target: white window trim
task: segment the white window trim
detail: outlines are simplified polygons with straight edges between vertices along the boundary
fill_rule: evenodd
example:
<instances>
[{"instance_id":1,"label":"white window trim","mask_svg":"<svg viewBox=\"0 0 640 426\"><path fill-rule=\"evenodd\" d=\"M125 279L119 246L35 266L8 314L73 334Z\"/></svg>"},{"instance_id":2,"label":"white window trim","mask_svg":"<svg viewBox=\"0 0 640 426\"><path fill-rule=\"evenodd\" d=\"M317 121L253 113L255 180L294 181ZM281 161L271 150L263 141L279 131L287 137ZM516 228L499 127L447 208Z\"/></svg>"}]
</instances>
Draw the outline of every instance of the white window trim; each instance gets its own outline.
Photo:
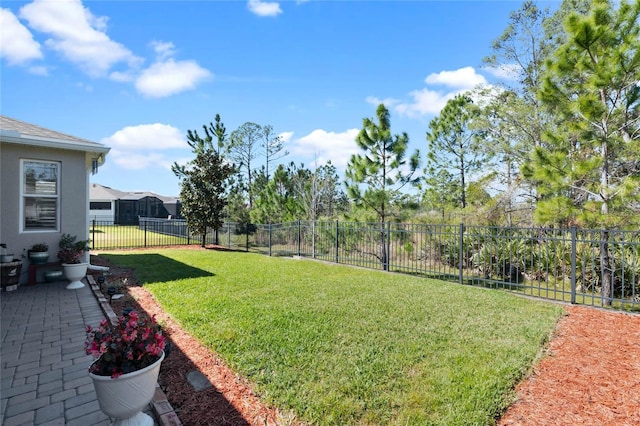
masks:
<instances>
[{"instance_id":1,"label":"white window trim","mask_svg":"<svg viewBox=\"0 0 640 426\"><path fill-rule=\"evenodd\" d=\"M25 158L20 160L20 178L19 201L19 207L20 233L55 233L60 232L61 190L61 162L57 161L32 159ZM57 169L56 191L56 195L44 194L24 194L25 182L25 162L32 162L56 165ZM49 198L56 199L56 223L55 228L47 229L40 228L36 229L25 229L24 202L25 198Z\"/></svg>"}]
</instances>

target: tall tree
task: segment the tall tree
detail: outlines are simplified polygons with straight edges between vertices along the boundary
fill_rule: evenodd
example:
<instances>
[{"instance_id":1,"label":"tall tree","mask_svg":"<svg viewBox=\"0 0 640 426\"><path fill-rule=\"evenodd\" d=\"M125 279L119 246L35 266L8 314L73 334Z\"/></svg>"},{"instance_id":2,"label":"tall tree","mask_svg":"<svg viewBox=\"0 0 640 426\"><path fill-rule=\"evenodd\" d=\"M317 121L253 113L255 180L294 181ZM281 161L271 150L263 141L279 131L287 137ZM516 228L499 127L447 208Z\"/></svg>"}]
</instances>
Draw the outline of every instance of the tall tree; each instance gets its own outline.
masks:
<instances>
[{"instance_id":1,"label":"tall tree","mask_svg":"<svg viewBox=\"0 0 640 426\"><path fill-rule=\"evenodd\" d=\"M466 208L466 186L469 175L479 171L486 164L487 156L485 152L481 150L481 132L472 126L472 121L479 116L479 112L469 95L458 95L447 103L438 117L434 118L429 124L429 130L426 135L428 143L428 175L435 175L441 170L454 171L459 181L455 192L458 196L459 204L462 208Z\"/></svg>"},{"instance_id":2,"label":"tall tree","mask_svg":"<svg viewBox=\"0 0 640 426\"><path fill-rule=\"evenodd\" d=\"M306 218L310 220L316 220L322 216L333 217L337 210L341 209L341 201L345 195L341 190L336 167L329 160L327 164L317 167L314 171L309 173L307 181L297 180L298 185L297 190L303 200L303 204Z\"/></svg>"},{"instance_id":3,"label":"tall tree","mask_svg":"<svg viewBox=\"0 0 640 426\"><path fill-rule=\"evenodd\" d=\"M252 209L254 198L253 185L253 172L254 162L260 154L260 142L262 138L262 127L256 123L246 122L231 133L229 151L230 157L239 168L240 172L245 176L247 185L249 209Z\"/></svg>"},{"instance_id":4,"label":"tall tree","mask_svg":"<svg viewBox=\"0 0 640 426\"><path fill-rule=\"evenodd\" d=\"M485 111L486 147L495 156L502 187L507 189L501 195L501 202L506 208L509 225L512 221L511 212L520 210L527 213L527 223L533 223L533 210L539 195L536 188L537 182L524 176L521 172L523 166L535 148L546 144L541 135L557 124L546 105L536 96L542 84L546 61L552 53L567 37L562 24L569 12L585 14L591 0L564 0L553 15L548 9L543 9L535 2L527 0L515 11L511 13L506 30L492 43L492 54L483 59L484 63L498 71L504 77L499 84L501 89L483 95L493 100Z\"/></svg>"},{"instance_id":5,"label":"tall tree","mask_svg":"<svg viewBox=\"0 0 640 426\"><path fill-rule=\"evenodd\" d=\"M267 177L270 177L271 165L290 153L284 149L283 140L279 135L275 135L271 125L266 125L262 127L262 134L263 140L262 145L264 150L266 173Z\"/></svg>"},{"instance_id":6,"label":"tall tree","mask_svg":"<svg viewBox=\"0 0 640 426\"><path fill-rule=\"evenodd\" d=\"M216 136L217 142L216 153L220 154L227 149L226 143L227 139L226 128L222 122L219 114L216 114L214 119L216 124L210 123L209 130L211 130L212 136ZM207 128L205 126L205 132L207 132Z\"/></svg>"},{"instance_id":7,"label":"tall tree","mask_svg":"<svg viewBox=\"0 0 640 426\"><path fill-rule=\"evenodd\" d=\"M530 169L542 183L540 187L545 196L536 209L538 222L579 224L603 227L601 257L603 302L609 304L613 289L613 282L607 230L625 223L640 212L637 208L640 197L640 32L640 2L629 3L621 1L617 11L608 0L593 0L589 15L572 14L566 19L567 38L547 64L548 70L539 95L566 125L562 132L545 135L554 146L552 150L536 149Z\"/></svg>"},{"instance_id":8,"label":"tall tree","mask_svg":"<svg viewBox=\"0 0 640 426\"><path fill-rule=\"evenodd\" d=\"M303 215L303 207L300 198L296 196L295 187L295 181L298 175L308 175L308 170L302 168L298 169L293 162L289 166L279 165L272 177L265 186L263 190L257 195L254 208L251 212L251 220L258 223L277 223L291 221L298 219Z\"/></svg>"},{"instance_id":9,"label":"tall tree","mask_svg":"<svg viewBox=\"0 0 640 426\"><path fill-rule=\"evenodd\" d=\"M533 211L535 204L535 194L533 190L532 182L524 182L521 173L522 166L528 158L534 146L535 137L531 136L532 127L527 127L525 117L529 116L531 107L515 91L492 88L479 94L489 101L483 107L480 115L476 117L474 126L483 132L483 142L481 148L489 158L495 159L494 173L498 184L500 204L505 208L506 218L508 227L513 225L513 212L522 211L521 217L530 227L533 222Z\"/></svg>"},{"instance_id":10,"label":"tall tree","mask_svg":"<svg viewBox=\"0 0 640 426\"><path fill-rule=\"evenodd\" d=\"M614 226L627 218L623 216L637 192L637 181L640 170L639 154L640 122L640 49L638 15L640 11L640 3L629 4L623 0L616 11L608 1L594 0L589 16L573 14L566 21L568 41L559 47L548 67L540 96L566 125L562 132L545 135L554 149L536 151L532 165L542 181L547 200L540 203L536 215L540 222L580 223L590 226ZM560 210L552 206L564 205Z\"/></svg>"},{"instance_id":11,"label":"tall tree","mask_svg":"<svg viewBox=\"0 0 640 426\"><path fill-rule=\"evenodd\" d=\"M233 165L228 163L215 149L212 143L212 138L203 139L194 132L189 131L187 135L187 141L196 157L186 165L172 164L172 171L181 181L181 190L180 194L181 206L181 213L185 218L190 232L201 235L201 245L205 245L208 229L218 230L222 224L222 215L226 202L226 191L225 182L235 171Z\"/></svg>"},{"instance_id":12,"label":"tall tree","mask_svg":"<svg viewBox=\"0 0 640 426\"><path fill-rule=\"evenodd\" d=\"M415 151L408 161L405 157L409 139L407 133L393 135L391 131L389 110L381 103L376 109L377 123L371 118L363 118L363 127L356 137L356 143L363 153L352 155L345 172L347 193L356 206L374 211L380 224L380 252L377 256L384 268L388 268L388 255L385 242L385 224L388 218L393 215L391 208L394 202L401 194L400 190L407 184L415 184L420 180L413 177L420 163L419 151Z\"/></svg>"},{"instance_id":13,"label":"tall tree","mask_svg":"<svg viewBox=\"0 0 640 426\"><path fill-rule=\"evenodd\" d=\"M445 216L445 211L453 208L458 205L456 194L458 187L457 180L447 169L441 169L433 174L427 169L421 185L422 204L428 211L438 211L442 213L443 221Z\"/></svg>"}]
</instances>

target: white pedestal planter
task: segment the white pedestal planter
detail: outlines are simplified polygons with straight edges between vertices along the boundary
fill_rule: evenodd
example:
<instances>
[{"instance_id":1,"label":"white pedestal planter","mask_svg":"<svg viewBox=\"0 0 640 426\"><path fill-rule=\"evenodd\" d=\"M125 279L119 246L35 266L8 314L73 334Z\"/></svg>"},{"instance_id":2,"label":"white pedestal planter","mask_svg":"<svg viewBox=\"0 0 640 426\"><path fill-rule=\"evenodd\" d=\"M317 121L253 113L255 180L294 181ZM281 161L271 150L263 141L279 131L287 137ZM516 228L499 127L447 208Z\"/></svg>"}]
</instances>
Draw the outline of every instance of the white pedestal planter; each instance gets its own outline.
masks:
<instances>
[{"instance_id":1,"label":"white pedestal planter","mask_svg":"<svg viewBox=\"0 0 640 426\"><path fill-rule=\"evenodd\" d=\"M122 375L114 379L109 376L100 376L90 373L89 374L93 381L100 408L104 413L112 419L117 419L112 425L146 425L153 426L155 420L141 411L151 402L154 394L160 367L165 355L163 351L160 358L154 363L140 370Z\"/></svg>"},{"instance_id":2,"label":"white pedestal planter","mask_svg":"<svg viewBox=\"0 0 640 426\"><path fill-rule=\"evenodd\" d=\"M65 287L68 289L76 289L83 288L84 284L81 280L85 277L89 263L70 264L64 263L62 265L66 277L71 283Z\"/></svg>"}]
</instances>

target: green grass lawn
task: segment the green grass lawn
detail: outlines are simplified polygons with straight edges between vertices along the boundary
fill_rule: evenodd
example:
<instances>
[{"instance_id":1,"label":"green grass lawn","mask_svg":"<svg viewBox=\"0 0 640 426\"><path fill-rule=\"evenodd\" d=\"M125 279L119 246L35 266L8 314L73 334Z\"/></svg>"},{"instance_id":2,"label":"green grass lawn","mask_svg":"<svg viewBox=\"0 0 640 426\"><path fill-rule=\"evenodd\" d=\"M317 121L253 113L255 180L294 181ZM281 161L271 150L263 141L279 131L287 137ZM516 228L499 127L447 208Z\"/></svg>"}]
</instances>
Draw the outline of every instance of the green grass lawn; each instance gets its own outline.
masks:
<instances>
[{"instance_id":1,"label":"green grass lawn","mask_svg":"<svg viewBox=\"0 0 640 426\"><path fill-rule=\"evenodd\" d=\"M299 418L320 425L412 424L417 425L490 425L512 400L514 386L529 369L562 312L559 306L518 297L503 291L489 290L414 277L315 262L243 253L166 249L160 250L107 255L115 263L135 268L137 277L171 315L203 343L219 354L238 372L250 379L263 399L285 410L293 410Z\"/></svg>"},{"instance_id":2,"label":"green grass lawn","mask_svg":"<svg viewBox=\"0 0 640 426\"><path fill-rule=\"evenodd\" d=\"M187 238L163 234L155 232L151 229L146 231L134 225L120 226L122 225L97 225L90 228L91 247L100 250L105 250L122 248L152 246L167 245L187 244ZM192 243L198 244L198 240L193 240Z\"/></svg>"}]
</instances>

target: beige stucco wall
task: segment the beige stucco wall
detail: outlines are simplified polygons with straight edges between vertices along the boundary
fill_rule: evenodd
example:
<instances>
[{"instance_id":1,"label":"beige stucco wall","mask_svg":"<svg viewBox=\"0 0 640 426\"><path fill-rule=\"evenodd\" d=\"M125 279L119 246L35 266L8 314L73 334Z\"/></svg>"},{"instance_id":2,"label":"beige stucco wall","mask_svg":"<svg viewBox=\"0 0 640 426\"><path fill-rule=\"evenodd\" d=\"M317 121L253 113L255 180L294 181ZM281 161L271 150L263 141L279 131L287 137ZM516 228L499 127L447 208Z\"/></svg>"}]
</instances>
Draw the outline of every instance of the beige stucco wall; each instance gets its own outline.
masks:
<instances>
[{"instance_id":1,"label":"beige stucco wall","mask_svg":"<svg viewBox=\"0 0 640 426\"><path fill-rule=\"evenodd\" d=\"M6 243L9 250L13 252L16 258L20 258L24 253L21 283L26 283L29 260L26 257L28 249L34 244L43 242L49 245L50 261L55 261L60 237L64 233L78 236L78 240L89 239L88 209L89 201L89 173L86 167L86 153L81 151L72 151L49 148L43 148L0 142L0 242ZM60 162L60 229L56 231L32 231L20 232L20 163L21 159L28 159Z\"/></svg>"}]
</instances>

